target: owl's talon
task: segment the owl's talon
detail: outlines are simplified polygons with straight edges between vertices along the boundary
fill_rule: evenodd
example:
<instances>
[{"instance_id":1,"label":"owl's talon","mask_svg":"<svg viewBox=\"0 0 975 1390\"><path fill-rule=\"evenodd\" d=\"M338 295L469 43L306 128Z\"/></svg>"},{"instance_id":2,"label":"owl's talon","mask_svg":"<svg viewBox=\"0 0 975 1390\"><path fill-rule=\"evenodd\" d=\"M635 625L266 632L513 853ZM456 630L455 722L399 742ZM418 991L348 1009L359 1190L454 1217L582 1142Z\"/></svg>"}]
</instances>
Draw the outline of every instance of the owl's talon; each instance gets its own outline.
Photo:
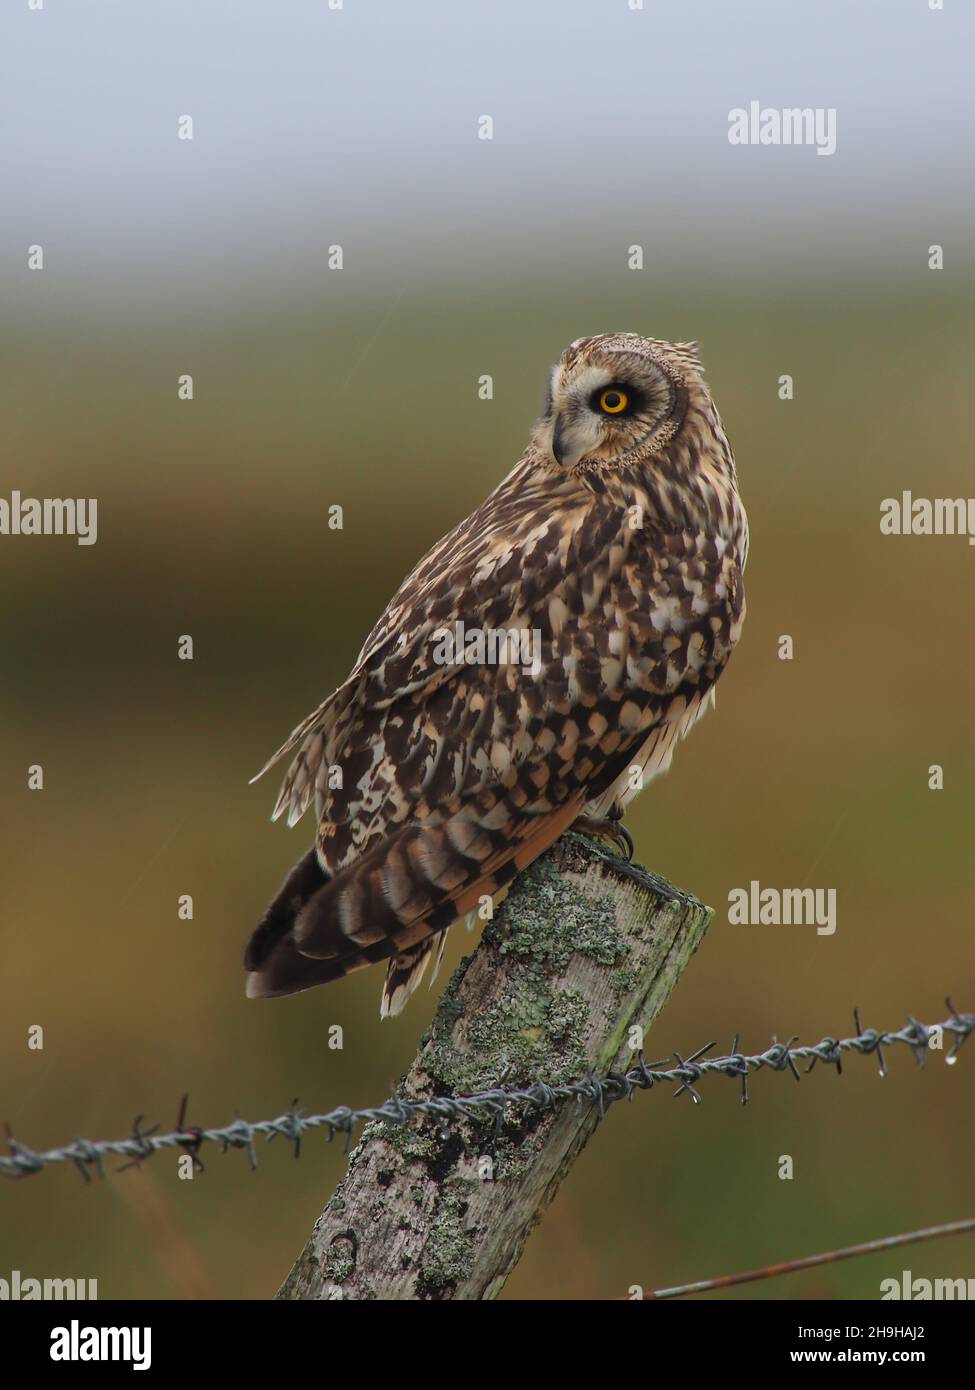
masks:
<instances>
[{"instance_id":1,"label":"owl's talon","mask_svg":"<svg viewBox=\"0 0 975 1390\"><path fill-rule=\"evenodd\" d=\"M611 812L603 819L580 817L574 823L573 828L607 840L616 847L628 862L632 862L635 847L632 836L621 820L622 811Z\"/></svg>"}]
</instances>

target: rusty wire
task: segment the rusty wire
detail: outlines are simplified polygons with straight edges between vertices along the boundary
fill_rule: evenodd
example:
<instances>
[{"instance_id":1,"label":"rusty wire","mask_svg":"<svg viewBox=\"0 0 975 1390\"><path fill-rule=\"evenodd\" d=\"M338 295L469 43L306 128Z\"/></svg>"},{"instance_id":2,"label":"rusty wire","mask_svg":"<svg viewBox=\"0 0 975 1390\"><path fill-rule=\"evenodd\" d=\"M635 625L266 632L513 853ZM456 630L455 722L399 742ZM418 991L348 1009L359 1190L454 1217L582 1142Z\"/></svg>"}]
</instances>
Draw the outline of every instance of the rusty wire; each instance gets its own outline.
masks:
<instances>
[{"instance_id":1,"label":"rusty wire","mask_svg":"<svg viewBox=\"0 0 975 1390\"><path fill-rule=\"evenodd\" d=\"M223 1127L204 1128L186 1123L187 1098L183 1096L176 1130L164 1133L142 1127L144 1116L138 1116L128 1137L100 1142L82 1139L44 1151L36 1151L14 1139L8 1125L8 1156L0 1155L0 1176L27 1177L57 1163L72 1163L88 1182L91 1169L104 1177L103 1158L118 1155L138 1164L164 1149L178 1149L189 1155L195 1167L203 1168L200 1151L206 1144L246 1151L252 1169L257 1166L255 1139L282 1137L292 1142L297 1159L305 1132L324 1129L328 1143L339 1133L346 1135L346 1149L357 1125L377 1121L401 1125L418 1116L433 1116L444 1122L491 1119L499 1130L511 1107L522 1104L542 1111L571 1101L592 1103L601 1119L609 1105L659 1085L677 1084L675 1095L689 1094L695 1103L702 1099L695 1085L708 1074L740 1079L742 1104L748 1101L748 1076L758 1070L789 1071L799 1081L798 1063L807 1062L806 1074L820 1062L834 1067L841 1075L843 1053L877 1054L881 1076L888 1074L884 1049L892 1045L908 1045L919 1065L924 1064L932 1037L948 1035L953 1039L945 1059L950 1065L975 1027L975 1014L959 1014L948 999L949 1018L938 1025L926 1025L911 1016L901 1030L880 1032L862 1027L858 1010L853 1011L858 1034L841 1040L828 1036L815 1045L796 1046L796 1038L774 1042L763 1052L746 1056L739 1051L740 1036L736 1036L729 1054L708 1058L713 1041L686 1058L678 1054L648 1064L641 1053L629 1071L598 1076L593 1072L577 1081L551 1085L539 1079L525 1087L499 1087L465 1096L437 1096L415 1099L391 1098L380 1105L355 1110L341 1105L326 1113L305 1115L296 1104L274 1119L250 1122L238 1117Z\"/></svg>"},{"instance_id":2,"label":"rusty wire","mask_svg":"<svg viewBox=\"0 0 975 1390\"><path fill-rule=\"evenodd\" d=\"M642 1295L643 1301L658 1301L719 1290L811 1269L914 1244L956 1235L969 1234L975 1231L975 1217L959 1220L900 1234L872 1239L854 1245L719 1277L667 1288L658 1289Z\"/></svg>"}]
</instances>

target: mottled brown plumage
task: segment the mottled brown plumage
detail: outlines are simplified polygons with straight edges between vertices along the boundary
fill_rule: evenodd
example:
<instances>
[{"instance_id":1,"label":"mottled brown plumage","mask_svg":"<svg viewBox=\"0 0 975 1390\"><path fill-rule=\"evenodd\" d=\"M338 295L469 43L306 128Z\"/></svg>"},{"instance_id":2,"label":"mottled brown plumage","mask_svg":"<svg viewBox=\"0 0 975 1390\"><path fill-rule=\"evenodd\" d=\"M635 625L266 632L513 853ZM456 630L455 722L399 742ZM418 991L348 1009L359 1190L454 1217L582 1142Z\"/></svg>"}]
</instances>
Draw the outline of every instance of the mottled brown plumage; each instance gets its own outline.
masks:
<instances>
[{"instance_id":1,"label":"mottled brown plumage","mask_svg":"<svg viewBox=\"0 0 975 1390\"><path fill-rule=\"evenodd\" d=\"M478 509L432 549L403 584L368 638L348 680L299 726L266 766L293 752L274 812L294 825L314 798L318 824L315 846L295 867L250 940L245 960L251 996L284 995L390 958L382 1012L399 1012L449 925L498 892L580 816L599 822L618 814L649 779L668 768L676 744L708 706L743 625L747 522L738 495L732 451L702 377L695 344L669 344L630 333L577 340L553 368L545 411L520 462ZM466 630L506 629L538 634L534 671L518 651L478 652L474 665L444 662L444 636L460 621Z\"/></svg>"}]
</instances>

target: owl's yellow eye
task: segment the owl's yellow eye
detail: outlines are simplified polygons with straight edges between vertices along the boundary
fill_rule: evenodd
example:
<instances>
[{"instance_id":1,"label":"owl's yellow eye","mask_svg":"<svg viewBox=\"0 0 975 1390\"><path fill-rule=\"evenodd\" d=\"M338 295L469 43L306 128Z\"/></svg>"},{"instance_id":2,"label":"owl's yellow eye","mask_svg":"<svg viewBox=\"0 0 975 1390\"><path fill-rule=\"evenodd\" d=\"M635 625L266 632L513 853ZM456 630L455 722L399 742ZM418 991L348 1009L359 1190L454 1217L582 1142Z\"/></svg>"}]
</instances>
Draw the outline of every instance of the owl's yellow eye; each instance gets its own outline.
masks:
<instances>
[{"instance_id":1,"label":"owl's yellow eye","mask_svg":"<svg viewBox=\"0 0 975 1390\"><path fill-rule=\"evenodd\" d=\"M599 407L605 413L613 415L622 413L627 407L629 403L629 398L626 393L618 388L612 387L601 391L599 398Z\"/></svg>"}]
</instances>

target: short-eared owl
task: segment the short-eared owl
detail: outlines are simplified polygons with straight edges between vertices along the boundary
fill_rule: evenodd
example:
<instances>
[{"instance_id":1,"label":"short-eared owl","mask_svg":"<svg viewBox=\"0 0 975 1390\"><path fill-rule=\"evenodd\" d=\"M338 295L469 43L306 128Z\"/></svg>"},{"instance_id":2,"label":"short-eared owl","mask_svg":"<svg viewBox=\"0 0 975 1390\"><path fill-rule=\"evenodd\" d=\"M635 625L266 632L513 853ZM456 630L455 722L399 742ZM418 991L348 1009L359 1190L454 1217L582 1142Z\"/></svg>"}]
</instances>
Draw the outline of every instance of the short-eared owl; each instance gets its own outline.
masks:
<instances>
[{"instance_id":1,"label":"short-eared owl","mask_svg":"<svg viewBox=\"0 0 975 1390\"><path fill-rule=\"evenodd\" d=\"M745 618L743 580L748 534L730 445L702 375L696 344L676 344L620 333L580 339L567 348L552 371L543 414L520 461L481 506L432 549L405 580L365 643L348 679L295 730L266 766L294 752L273 813L294 825L314 798L318 826L314 846L292 870L248 942L245 959L250 997L284 996L387 959L381 1014L399 1013L431 958L439 960L447 927L494 895L576 821L612 831L630 798L670 763L675 746L710 705Z\"/></svg>"}]
</instances>

